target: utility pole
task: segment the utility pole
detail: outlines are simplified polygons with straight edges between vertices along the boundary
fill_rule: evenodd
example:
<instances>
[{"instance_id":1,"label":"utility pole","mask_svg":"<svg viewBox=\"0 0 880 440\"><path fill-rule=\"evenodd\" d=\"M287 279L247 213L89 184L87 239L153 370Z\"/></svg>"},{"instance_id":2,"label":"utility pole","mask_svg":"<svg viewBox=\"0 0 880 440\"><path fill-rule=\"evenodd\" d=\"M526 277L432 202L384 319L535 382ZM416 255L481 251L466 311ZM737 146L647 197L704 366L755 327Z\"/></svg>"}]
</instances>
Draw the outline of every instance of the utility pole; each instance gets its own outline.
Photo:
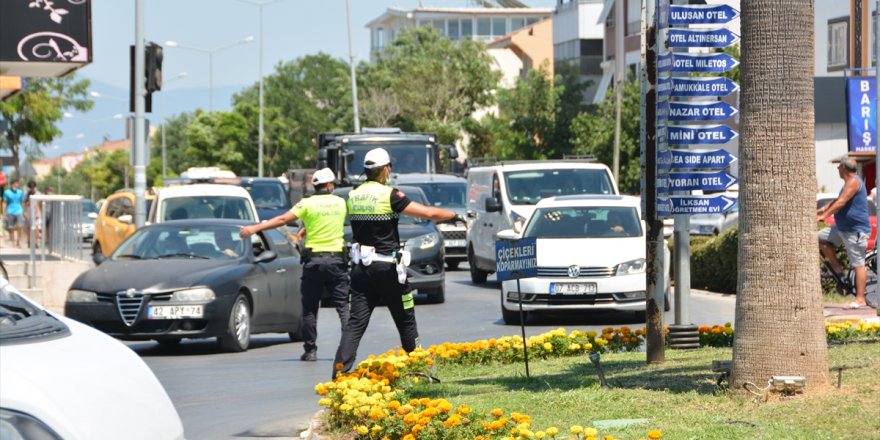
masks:
<instances>
[{"instance_id":1,"label":"utility pole","mask_svg":"<svg viewBox=\"0 0 880 440\"><path fill-rule=\"evenodd\" d=\"M144 5L144 0L135 0L136 5L135 42L135 80L134 84L135 110L134 136L133 143L134 175L135 209L135 225L138 229L145 224L146 212L145 194L146 190L145 143L145 123L144 119L145 105L145 84Z\"/></svg>"},{"instance_id":2,"label":"utility pole","mask_svg":"<svg viewBox=\"0 0 880 440\"><path fill-rule=\"evenodd\" d=\"M615 25L614 46L614 56L615 61L614 66L615 116L614 143L613 148L613 166L612 170L615 181L619 182L620 151L621 137L622 99L623 92L622 88L625 81L625 69L626 65L624 44L625 34L625 0L616 0L614 7L614 21Z\"/></svg>"},{"instance_id":3,"label":"utility pole","mask_svg":"<svg viewBox=\"0 0 880 440\"><path fill-rule=\"evenodd\" d=\"M350 0L346 0L349 51L350 61L350 72L352 87L353 110L354 130L356 133L360 133L359 113L358 109L357 86L356 81L355 58L352 45L352 39L350 13L351 5Z\"/></svg>"}]
</instances>

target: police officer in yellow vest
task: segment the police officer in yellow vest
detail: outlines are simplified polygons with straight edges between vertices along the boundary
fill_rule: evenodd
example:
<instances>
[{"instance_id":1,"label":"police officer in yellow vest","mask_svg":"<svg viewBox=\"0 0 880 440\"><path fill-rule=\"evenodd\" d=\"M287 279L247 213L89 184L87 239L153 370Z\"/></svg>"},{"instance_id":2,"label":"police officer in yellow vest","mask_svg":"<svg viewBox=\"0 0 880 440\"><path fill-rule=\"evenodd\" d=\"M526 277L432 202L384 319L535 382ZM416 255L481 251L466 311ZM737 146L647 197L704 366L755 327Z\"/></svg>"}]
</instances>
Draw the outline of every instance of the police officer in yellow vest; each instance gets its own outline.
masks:
<instances>
[{"instance_id":1,"label":"police officer in yellow vest","mask_svg":"<svg viewBox=\"0 0 880 440\"><path fill-rule=\"evenodd\" d=\"M320 300L325 289L330 292L344 330L349 319L349 277L347 264L343 252L344 248L343 229L346 212L346 204L344 199L332 193L335 177L333 172L327 167L314 173L312 181L316 189L315 194L300 201L289 211L266 222L241 228L240 237L245 238L262 230L274 228L284 225L298 218L302 219L307 233L305 244L306 252L301 282L302 304L302 332L305 353L300 358L304 361L316 361L317 316Z\"/></svg>"},{"instance_id":2,"label":"police officer in yellow vest","mask_svg":"<svg viewBox=\"0 0 880 440\"><path fill-rule=\"evenodd\" d=\"M384 303L391 314L399 333L402 347L409 353L418 346L418 333L413 305L413 298L406 281L406 266L408 262L408 252L400 250L398 227L398 217L402 214L438 221L450 221L461 217L454 212L444 209L426 206L412 201L402 192L386 184L390 175L392 167L388 152L380 147L367 152L364 163L366 182L349 192L348 205L349 217L352 229L352 258L350 308L351 315L348 325L344 329L334 363L333 378L339 372L347 372L353 367L360 340L366 330L372 311L377 304Z\"/></svg>"}]
</instances>

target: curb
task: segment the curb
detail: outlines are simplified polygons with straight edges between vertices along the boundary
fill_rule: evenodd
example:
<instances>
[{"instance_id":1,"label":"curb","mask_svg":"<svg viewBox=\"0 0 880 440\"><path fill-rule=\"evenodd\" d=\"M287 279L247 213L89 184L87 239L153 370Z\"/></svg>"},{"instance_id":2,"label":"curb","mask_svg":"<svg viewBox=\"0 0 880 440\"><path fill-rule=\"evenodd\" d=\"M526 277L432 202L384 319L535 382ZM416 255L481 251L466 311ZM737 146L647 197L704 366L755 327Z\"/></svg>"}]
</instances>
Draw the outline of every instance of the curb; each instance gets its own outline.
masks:
<instances>
[{"instance_id":1,"label":"curb","mask_svg":"<svg viewBox=\"0 0 880 440\"><path fill-rule=\"evenodd\" d=\"M310 419L308 428L300 433L299 438L305 440L324 440L324 438L316 432L320 430L324 425L324 418L325 410L321 409L314 414Z\"/></svg>"}]
</instances>

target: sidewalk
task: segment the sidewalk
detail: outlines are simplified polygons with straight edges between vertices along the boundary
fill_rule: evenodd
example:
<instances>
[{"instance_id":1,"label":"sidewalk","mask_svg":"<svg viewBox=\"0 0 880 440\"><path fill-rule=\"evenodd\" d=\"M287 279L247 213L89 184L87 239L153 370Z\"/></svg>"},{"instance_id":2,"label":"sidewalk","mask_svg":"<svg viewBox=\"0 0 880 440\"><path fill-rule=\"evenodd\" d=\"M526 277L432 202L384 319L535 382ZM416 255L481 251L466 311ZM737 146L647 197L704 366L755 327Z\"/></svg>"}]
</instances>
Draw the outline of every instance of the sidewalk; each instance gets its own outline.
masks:
<instances>
[{"instance_id":1,"label":"sidewalk","mask_svg":"<svg viewBox=\"0 0 880 440\"><path fill-rule=\"evenodd\" d=\"M79 275L95 265L89 260L82 261L76 260L64 260L47 254L44 260L40 249L36 249L35 262L35 285L29 288L32 272L30 266L31 252L29 248L21 248L11 247L9 242L4 238L0 250L0 256L9 274L10 282L18 289L35 301L53 312L62 313L68 288ZM87 252L83 255L88 257Z\"/></svg>"}]
</instances>

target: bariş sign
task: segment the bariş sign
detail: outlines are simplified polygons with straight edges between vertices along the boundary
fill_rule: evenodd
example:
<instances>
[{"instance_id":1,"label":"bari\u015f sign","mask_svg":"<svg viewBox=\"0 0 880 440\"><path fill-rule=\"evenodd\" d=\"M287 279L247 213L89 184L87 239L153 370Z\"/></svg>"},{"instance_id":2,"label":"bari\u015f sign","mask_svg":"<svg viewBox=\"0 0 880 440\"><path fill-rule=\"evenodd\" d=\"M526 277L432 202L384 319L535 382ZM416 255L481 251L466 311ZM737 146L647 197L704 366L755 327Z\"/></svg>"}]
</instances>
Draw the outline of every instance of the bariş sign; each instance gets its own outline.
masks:
<instances>
[{"instance_id":1,"label":"bari\u015f sign","mask_svg":"<svg viewBox=\"0 0 880 440\"><path fill-rule=\"evenodd\" d=\"M735 198L730 197L723 195L715 196L669 196L672 203L672 214L704 214L721 213L725 212L734 206L737 202Z\"/></svg>"},{"instance_id":2,"label":"bari\u015f sign","mask_svg":"<svg viewBox=\"0 0 880 440\"><path fill-rule=\"evenodd\" d=\"M712 101L707 103L699 102L673 102L668 104L667 117L669 121L721 121L729 119L738 113L737 109L724 101Z\"/></svg>"},{"instance_id":3,"label":"bari\u015f sign","mask_svg":"<svg viewBox=\"0 0 880 440\"><path fill-rule=\"evenodd\" d=\"M725 4L719 5L670 5L668 23L671 25L680 26L694 24L725 24L738 17L739 11L730 6Z\"/></svg>"},{"instance_id":4,"label":"bari\u015f sign","mask_svg":"<svg viewBox=\"0 0 880 440\"><path fill-rule=\"evenodd\" d=\"M738 65L740 61L725 53L716 53L712 54L676 54L673 56L671 70L674 72L691 72L714 73L723 73L729 71Z\"/></svg>"},{"instance_id":5,"label":"bari\u015f sign","mask_svg":"<svg viewBox=\"0 0 880 440\"><path fill-rule=\"evenodd\" d=\"M672 84L671 96L678 97L724 97L740 89L735 82L725 77L703 77L683 78L673 77Z\"/></svg>"},{"instance_id":6,"label":"bari\u015f sign","mask_svg":"<svg viewBox=\"0 0 880 440\"><path fill-rule=\"evenodd\" d=\"M711 191L722 191L728 189L737 182L737 178L723 171L715 172L673 172L669 173L669 190L674 191L698 190Z\"/></svg>"},{"instance_id":7,"label":"bari\u015f sign","mask_svg":"<svg viewBox=\"0 0 880 440\"><path fill-rule=\"evenodd\" d=\"M496 278L500 281L537 276L536 243L536 238L532 237L518 240L496 240Z\"/></svg>"},{"instance_id":8,"label":"bari\u015f sign","mask_svg":"<svg viewBox=\"0 0 880 440\"><path fill-rule=\"evenodd\" d=\"M724 144L734 139L739 135L736 132L725 125L680 125L676 126L667 126L667 135L669 144L679 145L688 144Z\"/></svg>"},{"instance_id":9,"label":"bari\u015f sign","mask_svg":"<svg viewBox=\"0 0 880 440\"><path fill-rule=\"evenodd\" d=\"M700 150L696 149L690 150L683 150L671 149L671 168L676 169L702 169L706 170L717 169L725 169L738 159L725 149L705 150Z\"/></svg>"},{"instance_id":10,"label":"bari\u015f sign","mask_svg":"<svg viewBox=\"0 0 880 440\"><path fill-rule=\"evenodd\" d=\"M737 42L740 39L738 35L725 28L716 29L700 30L680 29L674 28L668 30L668 46L674 48L689 48L693 47L722 48L727 47Z\"/></svg>"},{"instance_id":11,"label":"bari\u015f sign","mask_svg":"<svg viewBox=\"0 0 880 440\"><path fill-rule=\"evenodd\" d=\"M876 77L848 77L846 85L847 121L849 152L875 152L877 148L877 136L876 113L877 109L876 92Z\"/></svg>"}]
</instances>

